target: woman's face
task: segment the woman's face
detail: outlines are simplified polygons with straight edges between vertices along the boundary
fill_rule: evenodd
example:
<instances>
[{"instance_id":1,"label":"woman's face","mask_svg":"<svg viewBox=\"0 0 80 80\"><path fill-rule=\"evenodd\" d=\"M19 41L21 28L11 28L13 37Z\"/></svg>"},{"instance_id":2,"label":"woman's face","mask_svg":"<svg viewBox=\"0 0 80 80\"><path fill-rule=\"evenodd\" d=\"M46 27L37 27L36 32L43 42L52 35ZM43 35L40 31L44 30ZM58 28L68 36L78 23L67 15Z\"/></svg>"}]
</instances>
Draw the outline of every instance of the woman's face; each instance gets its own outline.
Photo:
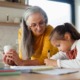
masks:
<instances>
[{"instance_id":1,"label":"woman's face","mask_svg":"<svg viewBox=\"0 0 80 80\"><path fill-rule=\"evenodd\" d=\"M46 26L46 24L45 24L43 16L39 13L35 13L31 15L30 15L27 20L28 24L29 27L35 36L39 36L44 33Z\"/></svg>"}]
</instances>

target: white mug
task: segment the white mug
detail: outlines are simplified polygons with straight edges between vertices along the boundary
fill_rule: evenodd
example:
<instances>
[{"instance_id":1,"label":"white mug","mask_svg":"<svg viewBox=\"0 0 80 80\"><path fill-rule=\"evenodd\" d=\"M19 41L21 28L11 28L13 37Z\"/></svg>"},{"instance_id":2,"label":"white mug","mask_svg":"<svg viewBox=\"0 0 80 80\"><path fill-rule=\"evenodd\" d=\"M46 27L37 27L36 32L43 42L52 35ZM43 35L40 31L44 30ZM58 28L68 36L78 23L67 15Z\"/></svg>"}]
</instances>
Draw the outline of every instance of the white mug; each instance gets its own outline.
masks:
<instances>
[{"instance_id":1,"label":"white mug","mask_svg":"<svg viewBox=\"0 0 80 80\"><path fill-rule=\"evenodd\" d=\"M4 47L4 51L5 55L10 49L12 49L16 50L14 46L9 45L5 45Z\"/></svg>"}]
</instances>

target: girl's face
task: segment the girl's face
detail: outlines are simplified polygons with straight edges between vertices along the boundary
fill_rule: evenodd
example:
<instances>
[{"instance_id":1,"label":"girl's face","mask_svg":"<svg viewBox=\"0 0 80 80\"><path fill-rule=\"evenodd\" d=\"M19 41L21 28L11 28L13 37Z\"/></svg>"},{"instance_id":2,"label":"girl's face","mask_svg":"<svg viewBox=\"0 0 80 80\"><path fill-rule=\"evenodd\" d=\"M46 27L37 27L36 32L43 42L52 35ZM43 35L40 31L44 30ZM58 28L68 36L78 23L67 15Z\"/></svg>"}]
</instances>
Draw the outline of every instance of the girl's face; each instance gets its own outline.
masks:
<instances>
[{"instance_id":1,"label":"girl's face","mask_svg":"<svg viewBox=\"0 0 80 80\"><path fill-rule=\"evenodd\" d=\"M27 20L29 27L35 36L39 36L44 33L46 26L45 25L47 24L45 24L43 16L39 13L35 13L31 15L30 15Z\"/></svg>"},{"instance_id":2,"label":"girl's face","mask_svg":"<svg viewBox=\"0 0 80 80\"><path fill-rule=\"evenodd\" d=\"M58 40L56 41L51 41L52 45L56 46L59 50L60 51L66 52L70 50L71 45L69 41L63 40Z\"/></svg>"},{"instance_id":3,"label":"girl's face","mask_svg":"<svg viewBox=\"0 0 80 80\"><path fill-rule=\"evenodd\" d=\"M70 50L72 45L74 42L74 40L72 40L69 34L67 34L64 39L65 40L54 40L52 39L51 41L52 45L56 46L59 50L60 51L66 52Z\"/></svg>"}]
</instances>

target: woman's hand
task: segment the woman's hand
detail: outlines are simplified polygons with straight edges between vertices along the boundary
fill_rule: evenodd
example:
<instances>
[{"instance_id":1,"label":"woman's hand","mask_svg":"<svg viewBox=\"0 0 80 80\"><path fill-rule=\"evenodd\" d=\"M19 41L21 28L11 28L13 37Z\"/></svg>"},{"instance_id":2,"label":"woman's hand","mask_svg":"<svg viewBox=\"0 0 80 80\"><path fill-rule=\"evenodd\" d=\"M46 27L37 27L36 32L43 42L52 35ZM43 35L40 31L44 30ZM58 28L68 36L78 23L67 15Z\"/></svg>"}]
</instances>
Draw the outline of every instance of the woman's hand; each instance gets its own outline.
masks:
<instances>
[{"instance_id":1,"label":"woman's hand","mask_svg":"<svg viewBox=\"0 0 80 80\"><path fill-rule=\"evenodd\" d=\"M4 55L4 61L6 64L13 65L13 63L16 65L21 65L22 60L19 58L18 53L14 50L12 49Z\"/></svg>"},{"instance_id":2,"label":"woman's hand","mask_svg":"<svg viewBox=\"0 0 80 80\"><path fill-rule=\"evenodd\" d=\"M51 66L57 67L57 61L55 60L49 59L45 59L44 62L46 65Z\"/></svg>"},{"instance_id":3,"label":"woman's hand","mask_svg":"<svg viewBox=\"0 0 80 80\"><path fill-rule=\"evenodd\" d=\"M36 65L40 65L39 61L37 60L29 60L31 59L25 60L21 60L18 55L18 53L14 50L12 49L4 55L4 62L7 64L12 65L14 62L15 65L22 66L27 66Z\"/></svg>"},{"instance_id":4,"label":"woman's hand","mask_svg":"<svg viewBox=\"0 0 80 80\"><path fill-rule=\"evenodd\" d=\"M14 61L8 59L7 55L5 53L3 59L4 63L5 63L9 65L14 65L15 64Z\"/></svg>"}]
</instances>

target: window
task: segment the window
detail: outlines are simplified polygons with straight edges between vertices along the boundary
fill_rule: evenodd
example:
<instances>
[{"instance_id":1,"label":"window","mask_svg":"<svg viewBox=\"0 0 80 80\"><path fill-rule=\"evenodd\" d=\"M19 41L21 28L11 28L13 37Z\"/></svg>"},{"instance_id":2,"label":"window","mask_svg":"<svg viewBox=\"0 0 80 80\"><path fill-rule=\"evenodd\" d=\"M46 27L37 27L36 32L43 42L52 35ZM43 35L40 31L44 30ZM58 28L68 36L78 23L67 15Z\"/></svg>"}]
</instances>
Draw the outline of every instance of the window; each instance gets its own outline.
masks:
<instances>
[{"instance_id":1,"label":"window","mask_svg":"<svg viewBox=\"0 0 80 80\"><path fill-rule=\"evenodd\" d=\"M58 2L54 1L44 0L29 0L29 5L32 5L39 6L47 13L48 17L48 24L50 24L55 27L56 25L65 23L66 22L70 22L71 24L71 5L67 3Z\"/></svg>"},{"instance_id":2,"label":"window","mask_svg":"<svg viewBox=\"0 0 80 80\"><path fill-rule=\"evenodd\" d=\"M75 19L76 23L75 21L77 28L77 29L80 33L80 0L75 0L75 9L76 21Z\"/></svg>"}]
</instances>

